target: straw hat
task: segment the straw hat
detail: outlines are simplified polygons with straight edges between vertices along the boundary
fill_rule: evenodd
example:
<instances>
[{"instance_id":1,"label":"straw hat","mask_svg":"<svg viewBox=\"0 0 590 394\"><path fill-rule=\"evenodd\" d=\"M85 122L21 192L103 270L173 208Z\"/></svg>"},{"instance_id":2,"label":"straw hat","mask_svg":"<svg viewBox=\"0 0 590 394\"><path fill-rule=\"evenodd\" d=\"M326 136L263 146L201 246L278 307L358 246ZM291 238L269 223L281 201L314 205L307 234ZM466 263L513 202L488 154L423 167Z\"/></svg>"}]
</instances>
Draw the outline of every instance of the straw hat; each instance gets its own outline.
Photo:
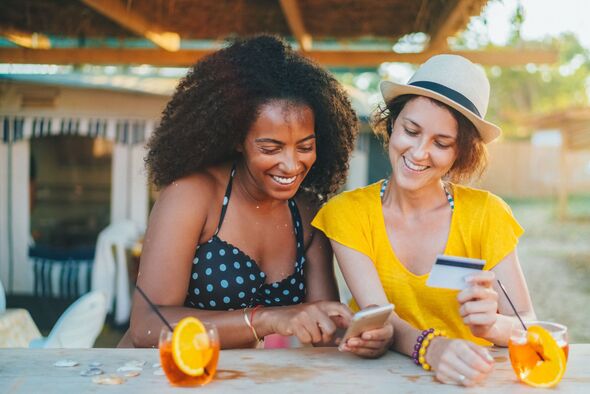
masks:
<instances>
[{"instance_id":1,"label":"straw hat","mask_svg":"<svg viewBox=\"0 0 590 394\"><path fill-rule=\"evenodd\" d=\"M380 89L386 103L401 95L410 94L425 96L440 101L457 110L473 123L485 143L489 143L501 134L501 129L497 126L484 120L487 110L489 99L490 87L489 82L482 68L463 57L456 55L443 54L432 57L419 67L407 84L400 84L389 81L381 82Z\"/></svg>"}]
</instances>

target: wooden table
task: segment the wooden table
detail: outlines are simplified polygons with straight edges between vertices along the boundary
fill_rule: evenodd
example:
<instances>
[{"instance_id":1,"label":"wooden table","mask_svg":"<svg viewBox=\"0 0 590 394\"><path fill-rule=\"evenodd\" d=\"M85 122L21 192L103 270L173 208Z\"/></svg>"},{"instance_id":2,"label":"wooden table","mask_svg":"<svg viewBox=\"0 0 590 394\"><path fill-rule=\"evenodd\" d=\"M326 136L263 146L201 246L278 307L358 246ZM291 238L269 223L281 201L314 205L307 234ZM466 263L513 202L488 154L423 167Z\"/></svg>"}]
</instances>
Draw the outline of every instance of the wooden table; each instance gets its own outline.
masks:
<instances>
[{"instance_id":1,"label":"wooden table","mask_svg":"<svg viewBox=\"0 0 590 394\"><path fill-rule=\"evenodd\" d=\"M159 362L157 349L90 349L86 350L16 349L0 349L0 393L58 393L62 394L91 392L118 393L161 393L180 392L257 393L286 394L291 393L352 393L357 394L380 393L456 393L463 389L456 386L443 385L434 380L432 373L426 372L411 363L410 359L395 353L390 353L378 360L363 360L349 354L339 353L335 348L304 348L298 349L264 350L233 350L221 352L218 373L214 381L205 387L188 389L171 387L164 376L153 375L153 363ZM492 349L496 362L496 369L484 385L466 391L476 393L539 393L545 390L534 389L517 382L509 362L506 349ZM563 379L553 392L566 393L588 392L590 385L590 344L571 345L568 369ZM128 379L123 385L107 386L92 383L92 378L80 376L80 371L93 361L100 361L106 373L114 373L116 369L132 359L148 362L140 376ZM61 359L73 359L80 363L78 367L64 368L53 367L54 362Z\"/></svg>"}]
</instances>

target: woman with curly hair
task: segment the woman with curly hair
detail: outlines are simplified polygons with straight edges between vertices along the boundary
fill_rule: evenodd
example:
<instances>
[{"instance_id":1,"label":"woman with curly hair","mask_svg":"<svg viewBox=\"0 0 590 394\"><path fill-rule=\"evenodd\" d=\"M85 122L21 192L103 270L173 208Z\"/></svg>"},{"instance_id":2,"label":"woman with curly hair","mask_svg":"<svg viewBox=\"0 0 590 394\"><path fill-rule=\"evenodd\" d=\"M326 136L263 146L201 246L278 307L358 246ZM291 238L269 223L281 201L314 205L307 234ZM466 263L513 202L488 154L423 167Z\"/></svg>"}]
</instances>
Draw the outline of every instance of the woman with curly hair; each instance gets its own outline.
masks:
<instances>
[{"instance_id":1,"label":"woman with curly hair","mask_svg":"<svg viewBox=\"0 0 590 394\"><path fill-rule=\"evenodd\" d=\"M338 302L338 292L333 273L331 247L325 235L309 226L320 204L340 188L346 177L348 162L358 128L356 116L342 88L326 71L295 52L279 39L270 35L237 41L196 63L179 85L163 114L162 120L148 144L147 164L153 181L162 191L151 213L142 254L138 284L157 305L168 320L174 322L190 315L215 323L219 329L222 348L250 347L269 334L294 335L303 343L325 343L331 341L337 326L347 325L350 315L348 307ZM135 294L130 329L133 345L142 347L157 345L161 322L144 301Z\"/></svg>"},{"instance_id":2,"label":"woman with curly hair","mask_svg":"<svg viewBox=\"0 0 590 394\"><path fill-rule=\"evenodd\" d=\"M392 171L390 178L363 188L340 194L322 208L312 223L329 237L344 276L354 298L353 309L389 303L395 304L395 314L385 327L348 340L341 348L362 356L373 357L392 349L411 356L416 364L434 372L440 382L471 386L483 381L493 369L493 359L484 347L492 345L507 346L512 325L518 321L506 298L499 298L498 278L505 285L521 316L533 320L535 315L516 252L517 241L523 231L506 203L492 193L459 184L480 174L486 166L486 145L500 135L500 128L484 120L490 88L485 72L466 59L455 55L438 55L430 59L418 69L407 85L384 81L380 84L386 108L376 114L376 129L385 139ZM439 253L460 258L447 258L447 264L466 266L464 257L484 260L483 269L463 278L462 289L434 287L427 281Z\"/></svg>"}]
</instances>

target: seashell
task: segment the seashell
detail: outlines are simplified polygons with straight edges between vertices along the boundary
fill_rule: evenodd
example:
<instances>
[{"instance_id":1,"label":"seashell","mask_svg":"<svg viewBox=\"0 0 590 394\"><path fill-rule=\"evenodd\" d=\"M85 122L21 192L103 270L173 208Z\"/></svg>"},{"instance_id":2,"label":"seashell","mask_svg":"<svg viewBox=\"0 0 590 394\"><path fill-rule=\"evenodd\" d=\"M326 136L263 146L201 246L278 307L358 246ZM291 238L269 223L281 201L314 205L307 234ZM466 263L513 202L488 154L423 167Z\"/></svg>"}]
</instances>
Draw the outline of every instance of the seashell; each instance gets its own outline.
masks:
<instances>
[{"instance_id":1,"label":"seashell","mask_svg":"<svg viewBox=\"0 0 590 394\"><path fill-rule=\"evenodd\" d=\"M144 369L143 368L136 366L132 366L124 365L126 366L119 367L117 370L117 372L129 372L131 371L136 372L140 372Z\"/></svg>"},{"instance_id":2,"label":"seashell","mask_svg":"<svg viewBox=\"0 0 590 394\"><path fill-rule=\"evenodd\" d=\"M124 366L137 367L141 367L145 366L146 362L147 361L132 360L125 363Z\"/></svg>"},{"instance_id":3,"label":"seashell","mask_svg":"<svg viewBox=\"0 0 590 394\"><path fill-rule=\"evenodd\" d=\"M92 380L92 382L96 384L111 385L118 385L122 384L126 381L123 377L116 375L102 375L100 376L95 376Z\"/></svg>"},{"instance_id":4,"label":"seashell","mask_svg":"<svg viewBox=\"0 0 590 394\"><path fill-rule=\"evenodd\" d=\"M53 366L60 367L73 367L79 365L79 364L77 361L64 359L65 360L59 360L53 364L55 365Z\"/></svg>"},{"instance_id":5,"label":"seashell","mask_svg":"<svg viewBox=\"0 0 590 394\"><path fill-rule=\"evenodd\" d=\"M130 372L126 372L123 376L128 378L131 377L136 377L140 375L140 372L136 371L128 371Z\"/></svg>"},{"instance_id":6,"label":"seashell","mask_svg":"<svg viewBox=\"0 0 590 394\"><path fill-rule=\"evenodd\" d=\"M164 375L165 374L162 368L159 368L153 371L153 375L160 376Z\"/></svg>"},{"instance_id":7,"label":"seashell","mask_svg":"<svg viewBox=\"0 0 590 394\"><path fill-rule=\"evenodd\" d=\"M82 376L94 376L101 375L105 372L103 370L97 367L91 367L81 371L80 374Z\"/></svg>"}]
</instances>

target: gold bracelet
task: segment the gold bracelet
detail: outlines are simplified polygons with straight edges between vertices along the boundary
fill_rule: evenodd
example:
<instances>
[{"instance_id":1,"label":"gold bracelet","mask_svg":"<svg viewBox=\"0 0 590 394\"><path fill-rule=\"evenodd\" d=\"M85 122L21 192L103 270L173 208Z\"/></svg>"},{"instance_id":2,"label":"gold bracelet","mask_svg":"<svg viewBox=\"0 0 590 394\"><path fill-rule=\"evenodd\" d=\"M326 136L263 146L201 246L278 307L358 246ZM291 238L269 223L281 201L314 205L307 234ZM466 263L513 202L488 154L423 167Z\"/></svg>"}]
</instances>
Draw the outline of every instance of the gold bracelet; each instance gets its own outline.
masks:
<instances>
[{"instance_id":1,"label":"gold bracelet","mask_svg":"<svg viewBox=\"0 0 590 394\"><path fill-rule=\"evenodd\" d=\"M261 341L261 340L256 331L249 318L248 319L248 314L247 309L249 308L245 308L244 307L243 312L244 319L247 325L250 329L254 337L259 344Z\"/></svg>"}]
</instances>

